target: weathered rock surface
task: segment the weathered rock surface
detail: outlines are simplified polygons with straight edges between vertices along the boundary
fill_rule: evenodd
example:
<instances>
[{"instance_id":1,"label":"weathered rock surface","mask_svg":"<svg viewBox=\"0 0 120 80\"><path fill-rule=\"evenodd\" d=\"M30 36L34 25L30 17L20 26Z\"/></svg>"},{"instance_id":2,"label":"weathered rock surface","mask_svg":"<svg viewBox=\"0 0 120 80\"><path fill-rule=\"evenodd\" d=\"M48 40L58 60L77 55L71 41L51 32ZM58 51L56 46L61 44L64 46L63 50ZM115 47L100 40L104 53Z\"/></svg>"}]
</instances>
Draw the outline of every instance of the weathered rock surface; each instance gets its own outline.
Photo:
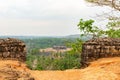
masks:
<instances>
[{"instance_id":1,"label":"weathered rock surface","mask_svg":"<svg viewBox=\"0 0 120 80\"><path fill-rule=\"evenodd\" d=\"M0 80L120 80L120 57L113 57L111 58L102 58L92 62L91 63L87 68L81 69L74 69L62 71L58 70L60 71L45 71L31 70L26 67L26 64L23 63L18 61L10 60L0 60Z\"/></svg>"},{"instance_id":2,"label":"weathered rock surface","mask_svg":"<svg viewBox=\"0 0 120 80\"><path fill-rule=\"evenodd\" d=\"M86 41L83 45L81 57L82 59L81 63L85 66L87 66L89 62L93 61L100 58L111 57L113 57L120 56L120 38L96 38L98 39L93 39Z\"/></svg>"},{"instance_id":3,"label":"weathered rock surface","mask_svg":"<svg viewBox=\"0 0 120 80\"><path fill-rule=\"evenodd\" d=\"M23 63L18 61L14 61L10 60L12 61L8 60L0 60L0 80L36 80L32 77L31 76L30 72L29 74L29 69L27 69L26 65Z\"/></svg>"},{"instance_id":4,"label":"weathered rock surface","mask_svg":"<svg viewBox=\"0 0 120 80\"><path fill-rule=\"evenodd\" d=\"M24 47L26 47L23 41L16 39L10 38L6 38L8 39L0 39L0 59L14 59L22 61L25 61L26 59L26 48Z\"/></svg>"}]
</instances>

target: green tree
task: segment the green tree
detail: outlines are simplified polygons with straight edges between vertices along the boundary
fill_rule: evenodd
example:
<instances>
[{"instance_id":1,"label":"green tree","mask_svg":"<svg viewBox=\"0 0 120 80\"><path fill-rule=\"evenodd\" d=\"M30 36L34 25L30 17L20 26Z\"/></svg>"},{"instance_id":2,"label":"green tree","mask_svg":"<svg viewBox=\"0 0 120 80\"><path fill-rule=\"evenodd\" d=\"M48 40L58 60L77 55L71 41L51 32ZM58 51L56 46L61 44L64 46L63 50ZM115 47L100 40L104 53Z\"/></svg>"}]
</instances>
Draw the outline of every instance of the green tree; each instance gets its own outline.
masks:
<instances>
[{"instance_id":1,"label":"green tree","mask_svg":"<svg viewBox=\"0 0 120 80\"><path fill-rule=\"evenodd\" d=\"M114 13L110 14L112 13L108 13L106 14L111 16L107 16L107 17L109 21L107 26L107 30L105 32L106 35L108 35L108 37L119 38L120 38L120 33L119 35L120 29L120 16L115 13L117 12ZM115 12L117 10L118 11L117 14L120 10L120 0L84 0L86 1L94 4L98 4L99 6L104 5L109 6L115 9ZM105 16L107 15L103 15L101 16ZM112 12L113 12L113 11L112 10ZM116 17L116 15L117 15L117 16Z\"/></svg>"},{"instance_id":2,"label":"green tree","mask_svg":"<svg viewBox=\"0 0 120 80\"><path fill-rule=\"evenodd\" d=\"M80 39L76 39L76 41L74 42L69 43L66 45L72 48L72 50L68 52L71 54L75 54L73 55L80 54L82 50L82 44L85 42Z\"/></svg>"},{"instance_id":3,"label":"green tree","mask_svg":"<svg viewBox=\"0 0 120 80\"><path fill-rule=\"evenodd\" d=\"M82 19L80 19L80 21L77 26L78 26L79 29L82 34L80 35L82 36L91 35L94 39L94 37L98 37L101 36L102 33L103 35L103 31L98 28L98 27L93 25L94 21L95 20L89 19L91 20L86 20L86 21Z\"/></svg>"},{"instance_id":4,"label":"green tree","mask_svg":"<svg viewBox=\"0 0 120 80\"><path fill-rule=\"evenodd\" d=\"M108 22L107 26L108 30L106 30L106 34L110 37L115 38L120 38L120 21L110 21L112 22Z\"/></svg>"},{"instance_id":5,"label":"green tree","mask_svg":"<svg viewBox=\"0 0 120 80\"><path fill-rule=\"evenodd\" d=\"M82 36L83 35L91 35L94 37L92 38L96 38L94 36L100 37L101 36L106 35L107 37L116 38L120 38L120 22L119 21L115 22L114 20L114 22L112 21L108 23L106 28L108 28L106 30L102 30L97 27L98 26L93 26L94 20L90 20L92 19L84 21L83 19L80 19L80 21L78 25L79 28L81 32L83 32Z\"/></svg>"}]
</instances>

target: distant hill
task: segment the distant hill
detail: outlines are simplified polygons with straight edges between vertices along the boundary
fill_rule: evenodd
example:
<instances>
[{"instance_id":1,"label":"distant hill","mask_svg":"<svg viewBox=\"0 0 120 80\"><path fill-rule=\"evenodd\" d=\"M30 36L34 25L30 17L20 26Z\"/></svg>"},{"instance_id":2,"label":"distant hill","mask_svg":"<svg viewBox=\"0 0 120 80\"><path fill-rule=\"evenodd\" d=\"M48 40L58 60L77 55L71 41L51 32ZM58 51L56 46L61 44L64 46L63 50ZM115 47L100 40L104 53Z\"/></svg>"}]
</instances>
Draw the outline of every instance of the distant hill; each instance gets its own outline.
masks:
<instances>
[{"instance_id":1,"label":"distant hill","mask_svg":"<svg viewBox=\"0 0 120 80\"><path fill-rule=\"evenodd\" d=\"M67 38L78 38L86 41L87 40L91 39L93 37L91 35L85 36L80 36L80 34L73 34L75 35L71 35L64 37Z\"/></svg>"},{"instance_id":2,"label":"distant hill","mask_svg":"<svg viewBox=\"0 0 120 80\"><path fill-rule=\"evenodd\" d=\"M72 34L74 35L62 36L0 36L0 38L11 38L24 39L31 39L44 38L72 38L70 39L74 38L72 39L79 38L83 40L87 40L91 38L91 36L90 35L86 36L82 36L81 38L80 34Z\"/></svg>"},{"instance_id":3,"label":"distant hill","mask_svg":"<svg viewBox=\"0 0 120 80\"><path fill-rule=\"evenodd\" d=\"M66 36L64 37L68 38L80 38L80 34L75 34Z\"/></svg>"},{"instance_id":4,"label":"distant hill","mask_svg":"<svg viewBox=\"0 0 120 80\"><path fill-rule=\"evenodd\" d=\"M43 38L53 38L50 36L51 37L47 36L0 36L0 38L11 38L24 39L30 39Z\"/></svg>"}]
</instances>

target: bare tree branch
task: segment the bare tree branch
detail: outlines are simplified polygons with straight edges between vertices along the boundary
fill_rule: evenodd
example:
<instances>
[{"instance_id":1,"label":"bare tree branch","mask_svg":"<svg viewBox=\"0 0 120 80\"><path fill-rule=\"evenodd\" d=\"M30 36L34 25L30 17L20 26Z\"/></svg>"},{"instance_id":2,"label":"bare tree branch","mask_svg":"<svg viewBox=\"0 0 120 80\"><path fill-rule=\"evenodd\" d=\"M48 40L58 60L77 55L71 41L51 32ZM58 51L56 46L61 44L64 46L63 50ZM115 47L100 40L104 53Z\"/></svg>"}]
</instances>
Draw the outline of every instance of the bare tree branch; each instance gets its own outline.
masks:
<instances>
[{"instance_id":1,"label":"bare tree branch","mask_svg":"<svg viewBox=\"0 0 120 80\"><path fill-rule=\"evenodd\" d=\"M115 9L120 11L120 0L112 0L112 4Z\"/></svg>"},{"instance_id":2,"label":"bare tree branch","mask_svg":"<svg viewBox=\"0 0 120 80\"><path fill-rule=\"evenodd\" d=\"M115 9L120 11L120 0L85 0L88 2L94 3L99 5L100 6L104 5L112 7Z\"/></svg>"}]
</instances>

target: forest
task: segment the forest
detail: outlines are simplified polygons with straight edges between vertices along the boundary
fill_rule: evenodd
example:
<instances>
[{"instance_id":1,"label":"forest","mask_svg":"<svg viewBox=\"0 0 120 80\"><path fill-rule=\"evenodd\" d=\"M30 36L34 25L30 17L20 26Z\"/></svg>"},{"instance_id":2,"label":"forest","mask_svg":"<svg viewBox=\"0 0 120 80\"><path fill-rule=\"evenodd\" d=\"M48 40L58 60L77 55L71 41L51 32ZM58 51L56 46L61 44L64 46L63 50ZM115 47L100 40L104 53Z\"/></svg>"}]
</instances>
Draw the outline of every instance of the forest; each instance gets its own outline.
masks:
<instances>
[{"instance_id":1,"label":"forest","mask_svg":"<svg viewBox=\"0 0 120 80\"><path fill-rule=\"evenodd\" d=\"M74 68L79 68L80 66L80 54L76 53L77 54L72 54L71 50L70 52L60 53L52 53L51 55L47 56L39 55L41 54L39 50L42 49L55 46L64 46L71 47L70 43L71 44L72 44L76 42L76 38L69 38L71 37L67 38L55 38L50 37L46 38L40 38L24 39L20 39L24 41L27 46L26 45L27 49L27 59L26 63L27 63L29 68L39 70L62 70Z\"/></svg>"}]
</instances>

